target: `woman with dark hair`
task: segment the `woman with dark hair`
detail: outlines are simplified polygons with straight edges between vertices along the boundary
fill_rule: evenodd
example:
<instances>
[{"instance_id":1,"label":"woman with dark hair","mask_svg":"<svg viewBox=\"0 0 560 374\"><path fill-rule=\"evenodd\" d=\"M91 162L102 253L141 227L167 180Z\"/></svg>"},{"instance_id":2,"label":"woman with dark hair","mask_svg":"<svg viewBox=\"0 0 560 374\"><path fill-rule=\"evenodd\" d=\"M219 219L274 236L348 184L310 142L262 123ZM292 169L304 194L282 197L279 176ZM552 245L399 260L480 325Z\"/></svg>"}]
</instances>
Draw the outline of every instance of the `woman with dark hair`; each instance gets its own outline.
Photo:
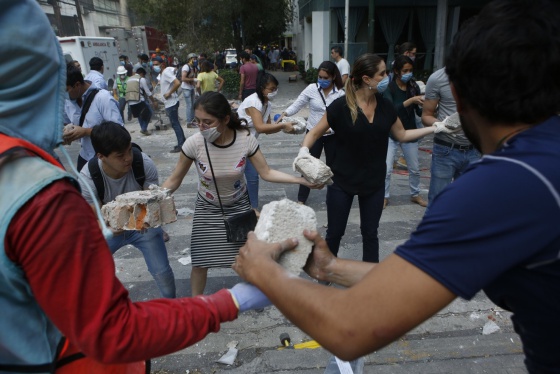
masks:
<instances>
[{"instance_id":1,"label":"woman with dark hair","mask_svg":"<svg viewBox=\"0 0 560 374\"><path fill-rule=\"evenodd\" d=\"M400 55L396 59L393 66L394 77L389 84L387 90L383 93L383 97L392 103L405 130L416 129L416 115L421 117L422 113L423 97L418 86L412 77L413 73L413 62L408 56ZM396 152L398 146L400 146L405 159L409 174L409 181L411 197L411 202L415 203L423 207L427 207L427 203L420 195L420 177L418 157L418 141L414 141L403 143L398 142L390 134L389 138L388 149L386 161L387 171L385 182L385 192L383 208L388 204L390 195L390 186L394 160Z\"/></svg>"},{"instance_id":2,"label":"woman with dark hair","mask_svg":"<svg viewBox=\"0 0 560 374\"><path fill-rule=\"evenodd\" d=\"M271 134L281 131L288 133L293 132L293 123L289 122L279 123L272 123L271 118L271 108L270 101L278 94L278 81L273 75L265 72L259 72L257 79L256 92L250 95L242 102L237 111L240 118L245 120L252 135L257 139L260 133ZM245 176L247 180L250 203L253 208L258 214L258 199L259 181L257 171L249 161L245 169Z\"/></svg>"},{"instance_id":3,"label":"woman with dark hair","mask_svg":"<svg viewBox=\"0 0 560 374\"><path fill-rule=\"evenodd\" d=\"M216 91L220 92L222 88L224 83L224 79L217 74L214 70L214 64L209 61L205 60L202 64L202 72L198 74L197 78L196 91L200 94L210 91ZM216 89L216 81L219 81L219 85Z\"/></svg>"},{"instance_id":4,"label":"woman with dark hair","mask_svg":"<svg viewBox=\"0 0 560 374\"><path fill-rule=\"evenodd\" d=\"M407 42L402 43L400 46L396 46L396 50L399 55L408 57L414 62L416 55L417 48L415 44L412 42L407 41Z\"/></svg>"},{"instance_id":5,"label":"woman with dark hair","mask_svg":"<svg viewBox=\"0 0 560 374\"><path fill-rule=\"evenodd\" d=\"M228 242L223 218L217 193L219 192L224 211L227 217L251 210L247 190L247 185L243 174L249 158L263 179L269 182L303 184L309 187L320 187L311 184L301 177L294 176L275 170L270 169L260 149L257 141L236 114L232 112L228 101L222 94L215 92L205 92L195 103L195 122L200 130L185 141L177 164L171 175L162 186L169 189L173 192L178 189L191 166L194 162L199 177L198 192L194 214L191 241L192 270L191 277L192 297L204 293L208 268L215 267L230 267L243 243L239 242ZM216 187L210 166L210 160L215 175ZM206 151L206 145L210 156L209 160Z\"/></svg>"},{"instance_id":6,"label":"woman with dark hair","mask_svg":"<svg viewBox=\"0 0 560 374\"><path fill-rule=\"evenodd\" d=\"M336 64L330 61L323 61L318 68L318 82L309 84L301 93L293 104L284 111L276 122L280 122L284 116L292 116L299 112L305 105L309 104L309 115L306 128L308 133L319 122L325 113L327 106L335 100L344 94L341 74ZM329 131L318 139L310 149L310 154L316 158L320 158L323 148L325 149L325 154L328 165L332 156L333 131ZM304 186L300 186L298 194L298 203L305 204L310 193L310 189Z\"/></svg>"},{"instance_id":7,"label":"woman with dark hair","mask_svg":"<svg viewBox=\"0 0 560 374\"><path fill-rule=\"evenodd\" d=\"M381 96L389 84L385 62L377 55L366 53L355 61L351 75L345 85L346 95L337 99L327 107L326 114L320 121L306 136L298 157L309 154L309 148L324 134L331 128L335 131L334 142L335 151L329 165L333 173L333 184L327 187L327 205L328 227L325 240L333 254L337 255L341 239L344 234L353 198L357 195L359 200L361 227L363 242L363 261L372 262L379 262L379 247L377 231L383 207L384 185L386 170L385 162L387 153L389 133L399 142L409 142L434 132L447 131L442 123L437 123L430 127L408 130L404 128L392 104Z\"/></svg>"}]
</instances>

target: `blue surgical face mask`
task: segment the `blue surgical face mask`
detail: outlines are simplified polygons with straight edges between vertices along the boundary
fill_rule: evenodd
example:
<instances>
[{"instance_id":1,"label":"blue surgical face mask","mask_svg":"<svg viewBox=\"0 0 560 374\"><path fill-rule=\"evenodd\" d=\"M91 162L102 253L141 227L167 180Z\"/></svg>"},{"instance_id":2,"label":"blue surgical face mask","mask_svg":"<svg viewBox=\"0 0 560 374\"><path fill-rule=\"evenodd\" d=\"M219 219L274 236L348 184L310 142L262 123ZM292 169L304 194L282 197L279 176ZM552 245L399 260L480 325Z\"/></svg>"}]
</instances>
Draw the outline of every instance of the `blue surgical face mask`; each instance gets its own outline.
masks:
<instances>
[{"instance_id":1,"label":"blue surgical face mask","mask_svg":"<svg viewBox=\"0 0 560 374\"><path fill-rule=\"evenodd\" d=\"M381 94L387 89L389 82L389 76L385 76L382 81L379 82L377 86L377 92Z\"/></svg>"},{"instance_id":2,"label":"blue surgical face mask","mask_svg":"<svg viewBox=\"0 0 560 374\"><path fill-rule=\"evenodd\" d=\"M125 66L125 61L122 61L121 59L120 64L120 65Z\"/></svg>"},{"instance_id":3,"label":"blue surgical face mask","mask_svg":"<svg viewBox=\"0 0 560 374\"><path fill-rule=\"evenodd\" d=\"M405 83L406 83L411 80L413 76L412 72L410 72L401 76L401 81Z\"/></svg>"},{"instance_id":4,"label":"blue surgical face mask","mask_svg":"<svg viewBox=\"0 0 560 374\"><path fill-rule=\"evenodd\" d=\"M332 83L333 82L329 79L320 79L319 77L318 82L319 86L323 89L325 89L329 87Z\"/></svg>"},{"instance_id":5,"label":"blue surgical face mask","mask_svg":"<svg viewBox=\"0 0 560 374\"><path fill-rule=\"evenodd\" d=\"M153 68L154 72L159 73L161 72L161 66L157 65L159 66L153 66Z\"/></svg>"}]
</instances>

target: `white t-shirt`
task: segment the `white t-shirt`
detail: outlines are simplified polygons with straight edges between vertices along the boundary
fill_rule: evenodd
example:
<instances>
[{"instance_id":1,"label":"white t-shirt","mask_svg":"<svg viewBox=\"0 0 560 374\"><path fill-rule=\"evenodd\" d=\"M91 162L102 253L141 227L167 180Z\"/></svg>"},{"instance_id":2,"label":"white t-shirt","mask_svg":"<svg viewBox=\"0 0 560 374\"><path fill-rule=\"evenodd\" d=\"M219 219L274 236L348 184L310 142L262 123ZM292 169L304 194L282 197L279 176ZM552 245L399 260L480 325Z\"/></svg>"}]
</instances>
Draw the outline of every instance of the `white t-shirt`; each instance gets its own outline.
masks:
<instances>
[{"instance_id":1,"label":"white t-shirt","mask_svg":"<svg viewBox=\"0 0 560 374\"><path fill-rule=\"evenodd\" d=\"M176 68L172 67L168 67L163 70L158 77L159 82L161 90L161 95L165 102L165 108L169 108L177 104L178 100L178 96L176 91L171 94L168 99L164 99L163 95L167 93L171 88L176 78L175 73Z\"/></svg>"},{"instance_id":2,"label":"white t-shirt","mask_svg":"<svg viewBox=\"0 0 560 374\"><path fill-rule=\"evenodd\" d=\"M244 174L247 158L252 156L259 150L259 145L255 137L251 135L245 130L240 130L235 132L234 139L229 145L221 146L214 145L213 143L208 143L208 148L222 204L228 206L232 205L243 196L247 189ZM210 166L204 144L204 138L200 132L197 132L188 138L182 146L182 150L185 156L193 160L199 177L198 186L198 191L203 198L214 205L219 206L219 201L217 196Z\"/></svg>"},{"instance_id":3,"label":"white t-shirt","mask_svg":"<svg viewBox=\"0 0 560 374\"><path fill-rule=\"evenodd\" d=\"M340 72L341 76L350 74L350 65L346 59L342 58L341 58L336 64Z\"/></svg>"},{"instance_id":4,"label":"white t-shirt","mask_svg":"<svg viewBox=\"0 0 560 374\"><path fill-rule=\"evenodd\" d=\"M266 124L270 116L271 112L271 106L268 101L263 107L263 105L258 96L257 93L253 93L244 100L239 107L237 111L238 114L241 119L245 119L250 130L253 135L258 138L259 134L254 127L252 119L250 115L245 110L252 107L257 109L262 115L263 122Z\"/></svg>"},{"instance_id":5,"label":"white t-shirt","mask_svg":"<svg viewBox=\"0 0 560 374\"><path fill-rule=\"evenodd\" d=\"M191 84L189 84L185 82L181 82L181 88L184 89L194 90L195 86ZM192 68L187 64L184 64L181 70L183 72L187 72L187 77L190 72ZM195 73L193 77L197 77Z\"/></svg>"}]
</instances>

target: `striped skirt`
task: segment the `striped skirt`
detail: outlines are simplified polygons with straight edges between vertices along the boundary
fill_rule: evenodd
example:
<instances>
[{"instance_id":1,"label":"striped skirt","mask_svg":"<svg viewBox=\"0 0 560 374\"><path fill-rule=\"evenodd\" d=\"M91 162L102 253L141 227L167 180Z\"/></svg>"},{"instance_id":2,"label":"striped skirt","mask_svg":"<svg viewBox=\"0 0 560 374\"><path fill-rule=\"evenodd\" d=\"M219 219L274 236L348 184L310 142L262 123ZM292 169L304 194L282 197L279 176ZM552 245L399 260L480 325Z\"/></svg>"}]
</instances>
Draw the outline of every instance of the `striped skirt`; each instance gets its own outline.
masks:
<instances>
[{"instance_id":1,"label":"striped skirt","mask_svg":"<svg viewBox=\"0 0 560 374\"><path fill-rule=\"evenodd\" d=\"M240 247L245 243L231 243L227 241L225 226L220 207L208 202L198 194L196 201L191 239L191 251L192 265L196 267L208 268L217 267L230 267L233 263ZM246 192L233 206L223 206L226 217L252 210L249 200L248 194Z\"/></svg>"}]
</instances>

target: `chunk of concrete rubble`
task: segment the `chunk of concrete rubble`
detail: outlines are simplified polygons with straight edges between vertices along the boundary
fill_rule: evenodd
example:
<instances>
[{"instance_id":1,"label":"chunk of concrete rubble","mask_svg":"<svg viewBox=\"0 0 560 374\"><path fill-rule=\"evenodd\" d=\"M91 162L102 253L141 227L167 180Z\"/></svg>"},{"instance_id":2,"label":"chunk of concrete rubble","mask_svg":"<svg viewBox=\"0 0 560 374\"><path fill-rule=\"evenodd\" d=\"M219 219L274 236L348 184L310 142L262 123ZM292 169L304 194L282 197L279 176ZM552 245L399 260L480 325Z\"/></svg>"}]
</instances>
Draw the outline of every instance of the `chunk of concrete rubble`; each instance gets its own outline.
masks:
<instances>
[{"instance_id":1,"label":"chunk of concrete rubble","mask_svg":"<svg viewBox=\"0 0 560 374\"><path fill-rule=\"evenodd\" d=\"M299 275L304 267L308 257L312 250L313 242L303 236L304 229L317 230L317 222L315 213L313 209L307 206L299 204L287 199L278 201L274 201L263 206L260 216L254 231L258 239L271 243L283 241L290 238L297 238L299 242L298 246L294 250L285 252L279 259L279 263L291 273L295 275Z\"/></svg>"},{"instance_id":2,"label":"chunk of concrete rubble","mask_svg":"<svg viewBox=\"0 0 560 374\"><path fill-rule=\"evenodd\" d=\"M311 183L324 185L325 184L329 185L333 183L331 177L334 175L329 167L321 160L310 155L302 157L297 157L295 161L293 166L295 171L300 172L307 181Z\"/></svg>"},{"instance_id":3,"label":"chunk of concrete rubble","mask_svg":"<svg viewBox=\"0 0 560 374\"><path fill-rule=\"evenodd\" d=\"M305 132L306 128L306 121L304 117L284 117L281 122L292 122L293 124L293 132L290 133L292 134L302 134Z\"/></svg>"},{"instance_id":4,"label":"chunk of concrete rubble","mask_svg":"<svg viewBox=\"0 0 560 374\"><path fill-rule=\"evenodd\" d=\"M114 229L121 230L138 230L157 227L177 220L176 211L173 197L169 194L169 190L157 187L151 186L149 190L137 191L130 192L117 196L114 201L109 202L102 207L102 214L108 226Z\"/></svg>"}]
</instances>

